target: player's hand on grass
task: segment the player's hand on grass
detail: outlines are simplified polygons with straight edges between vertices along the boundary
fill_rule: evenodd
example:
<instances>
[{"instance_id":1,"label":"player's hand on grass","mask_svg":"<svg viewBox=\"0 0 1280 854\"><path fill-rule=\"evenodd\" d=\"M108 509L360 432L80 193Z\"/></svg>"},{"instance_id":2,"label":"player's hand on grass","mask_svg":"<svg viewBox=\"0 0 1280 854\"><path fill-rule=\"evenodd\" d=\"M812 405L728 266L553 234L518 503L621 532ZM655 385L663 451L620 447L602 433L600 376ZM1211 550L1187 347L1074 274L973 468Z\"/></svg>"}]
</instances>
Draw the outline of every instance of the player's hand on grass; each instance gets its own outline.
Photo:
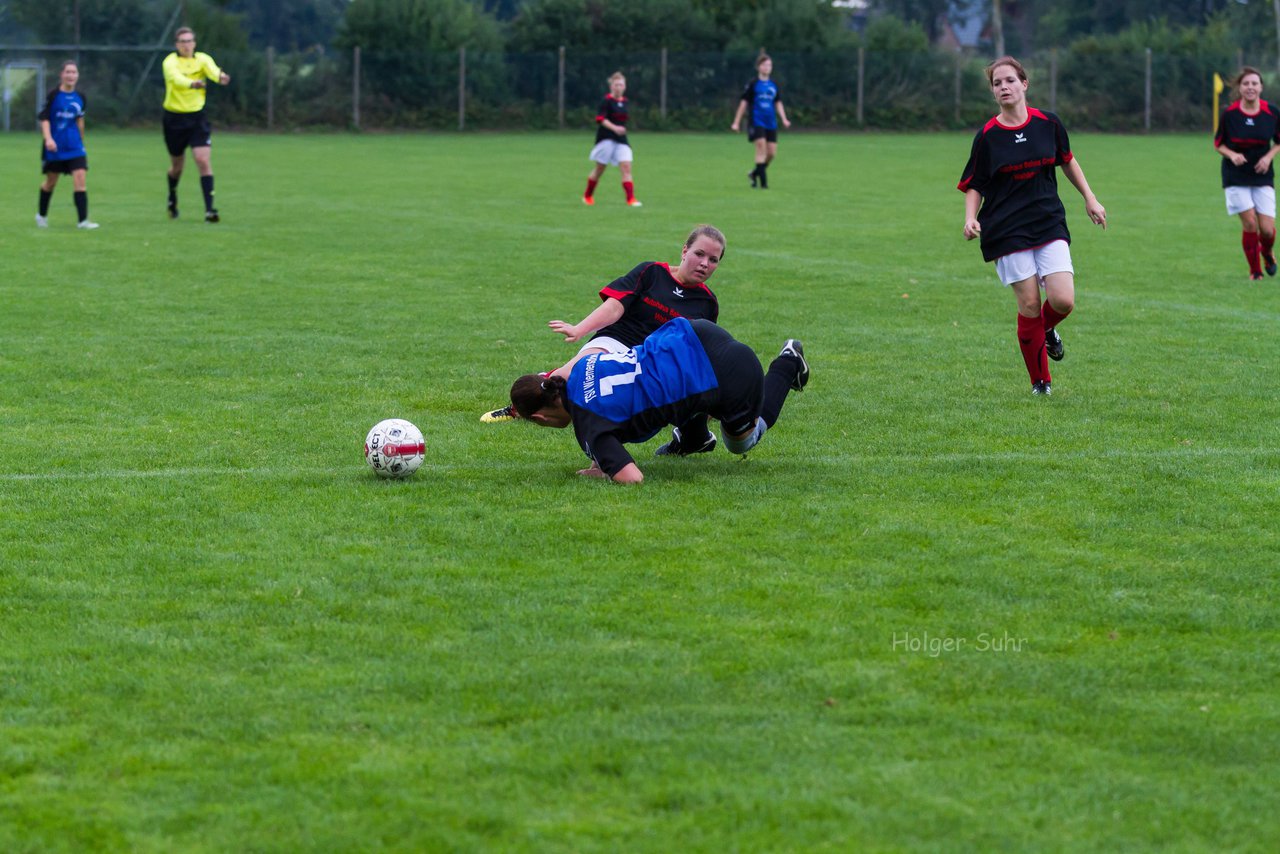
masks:
<instances>
[{"instance_id":1,"label":"player's hand on grass","mask_svg":"<svg viewBox=\"0 0 1280 854\"><path fill-rule=\"evenodd\" d=\"M579 332L576 325L567 323L560 320L552 320L547 325L554 331L565 336L566 343L572 343L577 342L582 336Z\"/></svg>"},{"instance_id":2,"label":"player's hand on grass","mask_svg":"<svg viewBox=\"0 0 1280 854\"><path fill-rule=\"evenodd\" d=\"M966 240L971 240L981 235L981 227L979 223L976 219L971 219L966 221L963 229L963 233Z\"/></svg>"}]
</instances>

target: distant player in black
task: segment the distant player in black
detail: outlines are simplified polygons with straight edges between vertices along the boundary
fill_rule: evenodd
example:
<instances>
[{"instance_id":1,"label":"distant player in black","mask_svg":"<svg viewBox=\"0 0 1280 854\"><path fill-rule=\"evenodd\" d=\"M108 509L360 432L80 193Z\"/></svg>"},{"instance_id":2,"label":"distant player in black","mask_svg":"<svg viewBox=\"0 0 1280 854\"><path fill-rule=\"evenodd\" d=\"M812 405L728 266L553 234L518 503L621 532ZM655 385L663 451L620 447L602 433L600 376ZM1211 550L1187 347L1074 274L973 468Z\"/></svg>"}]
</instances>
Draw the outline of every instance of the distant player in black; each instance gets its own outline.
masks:
<instances>
[{"instance_id":1,"label":"distant player in black","mask_svg":"<svg viewBox=\"0 0 1280 854\"><path fill-rule=\"evenodd\" d=\"M755 166L748 176L752 187L768 188L767 167L776 158L779 121L786 128L790 128L791 124L786 115L777 84L770 80L773 64L771 58L762 52L756 61L757 78L748 83L741 96L731 129L738 132L743 115L750 111L750 123L747 137L755 146Z\"/></svg>"},{"instance_id":2,"label":"distant player in black","mask_svg":"<svg viewBox=\"0 0 1280 854\"><path fill-rule=\"evenodd\" d=\"M627 206L638 207L642 206L635 196L631 167L633 155L627 136L628 103L625 97L626 80L620 70L609 77L610 92L603 97L596 115L597 130L595 144L588 157L596 164L589 175L583 198L585 204L594 206L594 191L607 165L615 165L619 168Z\"/></svg>"},{"instance_id":3,"label":"distant player in black","mask_svg":"<svg viewBox=\"0 0 1280 854\"><path fill-rule=\"evenodd\" d=\"M673 269L670 264L653 261L642 262L625 275L604 286L599 293L601 305L575 325L555 319L548 323L549 328L563 335L568 343L585 342L574 359L591 352L624 353L641 343L647 336L675 317L719 322L718 299L706 284L720 263L726 248L725 236L714 226L702 225L693 229L682 247L680 263ZM659 454L684 455L711 451L717 442L703 417L677 427L671 442L658 449ZM487 423L515 419L516 415L510 406L484 414L481 419Z\"/></svg>"},{"instance_id":4,"label":"distant player in black","mask_svg":"<svg viewBox=\"0 0 1280 854\"><path fill-rule=\"evenodd\" d=\"M1242 227L1242 247L1249 266L1251 279L1261 280L1263 263L1269 276L1276 276L1277 264L1274 252L1276 209L1273 160L1280 148L1280 123L1276 107L1260 98L1264 84L1257 69L1245 66L1233 81L1239 98L1222 112L1214 142L1215 149L1223 156L1221 170L1228 215L1239 215Z\"/></svg>"},{"instance_id":5,"label":"distant player in black","mask_svg":"<svg viewBox=\"0 0 1280 854\"><path fill-rule=\"evenodd\" d=\"M755 353L710 321L675 318L626 353L585 353L549 375L530 374L520 377L511 388L512 405L524 418L542 426L562 428L572 424L580 446L593 463L579 475L607 478L620 483L640 483L644 478L624 444L648 441L667 424L684 424L694 417L710 415L721 421L725 446L732 453L747 453L777 421L790 390L804 390L810 372L799 341L789 338L765 374Z\"/></svg>"},{"instance_id":6,"label":"distant player in black","mask_svg":"<svg viewBox=\"0 0 1280 854\"><path fill-rule=\"evenodd\" d=\"M1013 289L1018 302L1017 337L1035 395L1052 394L1048 359L1061 360L1065 349L1056 327L1074 308L1074 277L1065 212L1057 191L1055 167L1059 167L1084 198L1086 211L1092 222L1106 228L1106 212L1090 189L1078 161L1073 157L1066 130L1056 115L1026 106L1027 76L1020 62L1007 56L996 60L985 70L1001 113L987 122L977 134L957 189L965 194L964 238L970 240L980 236L984 261L994 261L1000 281ZM1040 288L1045 289L1046 301L1041 305Z\"/></svg>"}]
</instances>

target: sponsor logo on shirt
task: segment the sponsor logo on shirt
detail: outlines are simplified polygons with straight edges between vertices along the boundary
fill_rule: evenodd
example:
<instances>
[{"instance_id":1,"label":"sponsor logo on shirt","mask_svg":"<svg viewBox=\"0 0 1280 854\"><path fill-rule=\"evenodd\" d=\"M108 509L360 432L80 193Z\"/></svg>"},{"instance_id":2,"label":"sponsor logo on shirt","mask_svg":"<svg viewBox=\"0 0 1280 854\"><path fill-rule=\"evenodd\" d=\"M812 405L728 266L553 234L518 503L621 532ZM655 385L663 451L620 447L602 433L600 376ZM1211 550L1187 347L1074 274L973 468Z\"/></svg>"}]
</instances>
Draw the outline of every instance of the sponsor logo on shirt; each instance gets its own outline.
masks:
<instances>
[{"instance_id":1,"label":"sponsor logo on shirt","mask_svg":"<svg viewBox=\"0 0 1280 854\"><path fill-rule=\"evenodd\" d=\"M684 298L684 293L682 289L676 286L673 290L674 295L677 297Z\"/></svg>"},{"instance_id":2,"label":"sponsor logo on shirt","mask_svg":"<svg viewBox=\"0 0 1280 854\"><path fill-rule=\"evenodd\" d=\"M1015 144L1023 143L1027 142L1027 140L1024 133L1020 132L1015 134Z\"/></svg>"}]
</instances>

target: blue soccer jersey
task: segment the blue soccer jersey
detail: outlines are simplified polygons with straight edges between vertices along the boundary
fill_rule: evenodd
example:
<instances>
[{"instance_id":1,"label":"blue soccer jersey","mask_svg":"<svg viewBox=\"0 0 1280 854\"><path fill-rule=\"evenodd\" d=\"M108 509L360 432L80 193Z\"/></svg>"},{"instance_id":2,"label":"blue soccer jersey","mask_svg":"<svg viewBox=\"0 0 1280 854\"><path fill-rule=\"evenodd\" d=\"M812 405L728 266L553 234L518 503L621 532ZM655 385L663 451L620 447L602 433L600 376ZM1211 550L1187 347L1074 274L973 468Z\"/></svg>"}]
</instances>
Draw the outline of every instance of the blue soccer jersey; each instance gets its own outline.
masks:
<instances>
[{"instance_id":1,"label":"blue soccer jersey","mask_svg":"<svg viewBox=\"0 0 1280 854\"><path fill-rule=\"evenodd\" d=\"M56 151L44 150L43 156L46 161L75 159L86 156L78 121L85 113L85 100L79 92L64 92L60 88L51 91L44 107L38 115L39 120L49 122L51 135L57 147Z\"/></svg>"},{"instance_id":2,"label":"blue soccer jersey","mask_svg":"<svg viewBox=\"0 0 1280 854\"><path fill-rule=\"evenodd\" d=\"M748 84L742 95L741 100L748 102L750 106L751 124L757 127L776 131L777 125L776 102L780 100L778 86L770 80L761 80L757 79Z\"/></svg>"}]
</instances>

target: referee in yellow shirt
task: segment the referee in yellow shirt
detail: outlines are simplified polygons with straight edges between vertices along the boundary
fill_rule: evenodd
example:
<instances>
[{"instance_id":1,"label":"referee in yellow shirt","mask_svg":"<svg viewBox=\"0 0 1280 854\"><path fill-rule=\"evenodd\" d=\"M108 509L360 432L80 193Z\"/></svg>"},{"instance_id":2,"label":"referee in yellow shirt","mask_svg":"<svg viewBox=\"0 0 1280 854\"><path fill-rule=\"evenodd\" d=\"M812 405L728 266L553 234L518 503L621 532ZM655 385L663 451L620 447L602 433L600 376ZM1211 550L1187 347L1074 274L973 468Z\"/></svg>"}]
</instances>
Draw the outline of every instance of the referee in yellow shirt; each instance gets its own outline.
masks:
<instances>
[{"instance_id":1,"label":"referee in yellow shirt","mask_svg":"<svg viewBox=\"0 0 1280 854\"><path fill-rule=\"evenodd\" d=\"M184 27L177 30L175 36L175 51L165 58L162 65L166 88L163 125L165 141L171 158L171 167L168 173L168 213L171 220L178 217L176 190L185 164L185 149L189 147L199 172L206 210L205 222L219 223L219 214L214 205L214 181L210 162L211 146L211 127L204 111L207 84L211 81L226 86L230 81L229 75L220 69L208 54L197 52L195 35L192 29Z\"/></svg>"}]
</instances>

